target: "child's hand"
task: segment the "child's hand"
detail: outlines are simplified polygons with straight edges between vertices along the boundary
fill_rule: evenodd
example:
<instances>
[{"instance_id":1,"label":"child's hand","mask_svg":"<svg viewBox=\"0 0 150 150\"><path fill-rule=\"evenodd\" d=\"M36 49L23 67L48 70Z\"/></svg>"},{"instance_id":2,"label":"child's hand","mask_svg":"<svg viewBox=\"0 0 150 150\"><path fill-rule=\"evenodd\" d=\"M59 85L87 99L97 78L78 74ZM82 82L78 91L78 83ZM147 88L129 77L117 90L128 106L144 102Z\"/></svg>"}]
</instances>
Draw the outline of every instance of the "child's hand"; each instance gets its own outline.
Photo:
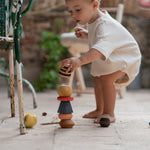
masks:
<instances>
[{"instance_id":1,"label":"child's hand","mask_svg":"<svg viewBox=\"0 0 150 150\"><path fill-rule=\"evenodd\" d=\"M80 59L78 58L73 57L66 59L62 61L61 62L61 67L67 66L68 68L66 72L67 72L71 71L72 72L78 67L80 67L81 63Z\"/></svg>"},{"instance_id":2,"label":"child's hand","mask_svg":"<svg viewBox=\"0 0 150 150\"><path fill-rule=\"evenodd\" d=\"M82 39L88 39L88 31L83 28L77 27L74 28L76 37Z\"/></svg>"}]
</instances>

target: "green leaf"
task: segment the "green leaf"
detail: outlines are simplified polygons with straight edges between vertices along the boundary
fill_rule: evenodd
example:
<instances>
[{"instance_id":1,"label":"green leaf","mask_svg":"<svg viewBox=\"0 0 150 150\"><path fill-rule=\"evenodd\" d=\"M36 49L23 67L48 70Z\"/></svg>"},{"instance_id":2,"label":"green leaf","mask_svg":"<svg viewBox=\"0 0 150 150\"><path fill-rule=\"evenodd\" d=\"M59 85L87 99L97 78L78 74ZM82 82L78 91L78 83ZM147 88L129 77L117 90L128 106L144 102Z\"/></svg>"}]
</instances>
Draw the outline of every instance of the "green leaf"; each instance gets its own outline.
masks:
<instances>
[{"instance_id":1,"label":"green leaf","mask_svg":"<svg viewBox=\"0 0 150 150\"><path fill-rule=\"evenodd\" d=\"M60 36L59 34L55 34L52 32L43 31L41 34L41 38L40 47L43 52L44 52L46 57L45 58L43 66L43 70L40 75L40 78L33 83L35 86L37 91L43 91L44 89L51 88L57 88L61 80L61 77L58 76L59 68L59 63L61 59L67 58L71 56L66 47L62 46L60 40Z\"/></svg>"}]
</instances>

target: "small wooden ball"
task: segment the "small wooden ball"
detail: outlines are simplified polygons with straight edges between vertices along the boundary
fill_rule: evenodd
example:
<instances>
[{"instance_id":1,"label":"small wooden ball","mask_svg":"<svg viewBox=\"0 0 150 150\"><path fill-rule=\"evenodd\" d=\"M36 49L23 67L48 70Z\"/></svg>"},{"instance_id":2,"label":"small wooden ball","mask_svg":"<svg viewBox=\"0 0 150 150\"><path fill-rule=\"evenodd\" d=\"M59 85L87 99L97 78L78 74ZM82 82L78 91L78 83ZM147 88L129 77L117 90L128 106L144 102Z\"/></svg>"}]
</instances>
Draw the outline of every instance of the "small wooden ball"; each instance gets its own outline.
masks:
<instances>
[{"instance_id":1,"label":"small wooden ball","mask_svg":"<svg viewBox=\"0 0 150 150\"><path fill-rule=\"evenodd\" d=\"M43 111L42 116L46 116L47 114L48 113L44 112Z\"/></svg>"},{"instance_id":2,"label":"small wooden ball","mask_svg":"<svg viewBox=\"0 0 150 150\"><path fill-rule=\"evenodd\" d=\"M60 114L58 115L59 119L63 120L70 119L72 118L72 114Z\"/></svg>"},{"instance_id":3,"label":"small wooden ball","mask_svg":"<svg viewBox=\"0 0 150 150\"><path fill-rule=\"evenodd\" d=\"M109 127L110 123L110 119L108 118L102 118L101 117L100 122L101 127Z\"/></svg>"}]
</instances>

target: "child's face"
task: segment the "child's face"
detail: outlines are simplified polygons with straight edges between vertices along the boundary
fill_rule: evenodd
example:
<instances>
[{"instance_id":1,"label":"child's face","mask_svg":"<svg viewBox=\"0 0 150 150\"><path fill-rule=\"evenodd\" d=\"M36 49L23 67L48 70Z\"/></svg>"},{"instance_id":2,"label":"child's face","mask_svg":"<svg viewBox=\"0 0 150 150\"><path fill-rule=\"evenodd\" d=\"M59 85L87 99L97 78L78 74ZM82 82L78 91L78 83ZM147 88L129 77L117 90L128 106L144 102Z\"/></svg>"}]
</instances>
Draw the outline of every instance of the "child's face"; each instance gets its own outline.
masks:
<instances>
[{"instance_id":1,"label":"child's face","mask_svg":"<svg viewBox=\"0 0 150 150\"><path fill-rule=\"evenodd\" d=\"M93 18L95 11L96 13L97 8L95 6L95 1L89 0L66 0L66 2L67 8L71 15L74 20L81 25L83 25L87 23L92 23Z\"/></svg>"}]
</instances>

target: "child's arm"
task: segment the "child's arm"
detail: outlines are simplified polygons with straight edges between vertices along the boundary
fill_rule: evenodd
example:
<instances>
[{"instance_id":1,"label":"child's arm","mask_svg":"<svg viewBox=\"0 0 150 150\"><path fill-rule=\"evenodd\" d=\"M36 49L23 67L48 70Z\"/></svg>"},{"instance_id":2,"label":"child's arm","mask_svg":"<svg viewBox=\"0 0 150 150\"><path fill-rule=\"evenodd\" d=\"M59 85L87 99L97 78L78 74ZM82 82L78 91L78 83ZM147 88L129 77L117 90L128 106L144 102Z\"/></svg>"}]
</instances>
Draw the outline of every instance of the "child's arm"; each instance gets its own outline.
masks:
<instances>
[{"instance_id":1,"label":"child's arm","mask_svg":"<svg viewBox=\"0 0 150 150\"><path fill-rule=\"evenodd\" d=\"M87 64L99 58L103 59L104 57L100 52L94 49L89 50L87 53L86 53L82 55L83 56L76 58L78 57L73 57L66 59L61 62L62 66L62 67L67 66L68 66L68 68L67 72L69 71L73 72L76 68L81 66L85 64Z\"/></svg>"},{"instance_id":2,"label":"child's arm","mask_svg":"<svg viewBox=\"0 0 150 150\"><path fill-rule=\"evenodd\" d=\"M74 28L76 37L82 39L88 39L88 31L83 28L79 27L76 27Z\"/></svg>"}]
</instances>

